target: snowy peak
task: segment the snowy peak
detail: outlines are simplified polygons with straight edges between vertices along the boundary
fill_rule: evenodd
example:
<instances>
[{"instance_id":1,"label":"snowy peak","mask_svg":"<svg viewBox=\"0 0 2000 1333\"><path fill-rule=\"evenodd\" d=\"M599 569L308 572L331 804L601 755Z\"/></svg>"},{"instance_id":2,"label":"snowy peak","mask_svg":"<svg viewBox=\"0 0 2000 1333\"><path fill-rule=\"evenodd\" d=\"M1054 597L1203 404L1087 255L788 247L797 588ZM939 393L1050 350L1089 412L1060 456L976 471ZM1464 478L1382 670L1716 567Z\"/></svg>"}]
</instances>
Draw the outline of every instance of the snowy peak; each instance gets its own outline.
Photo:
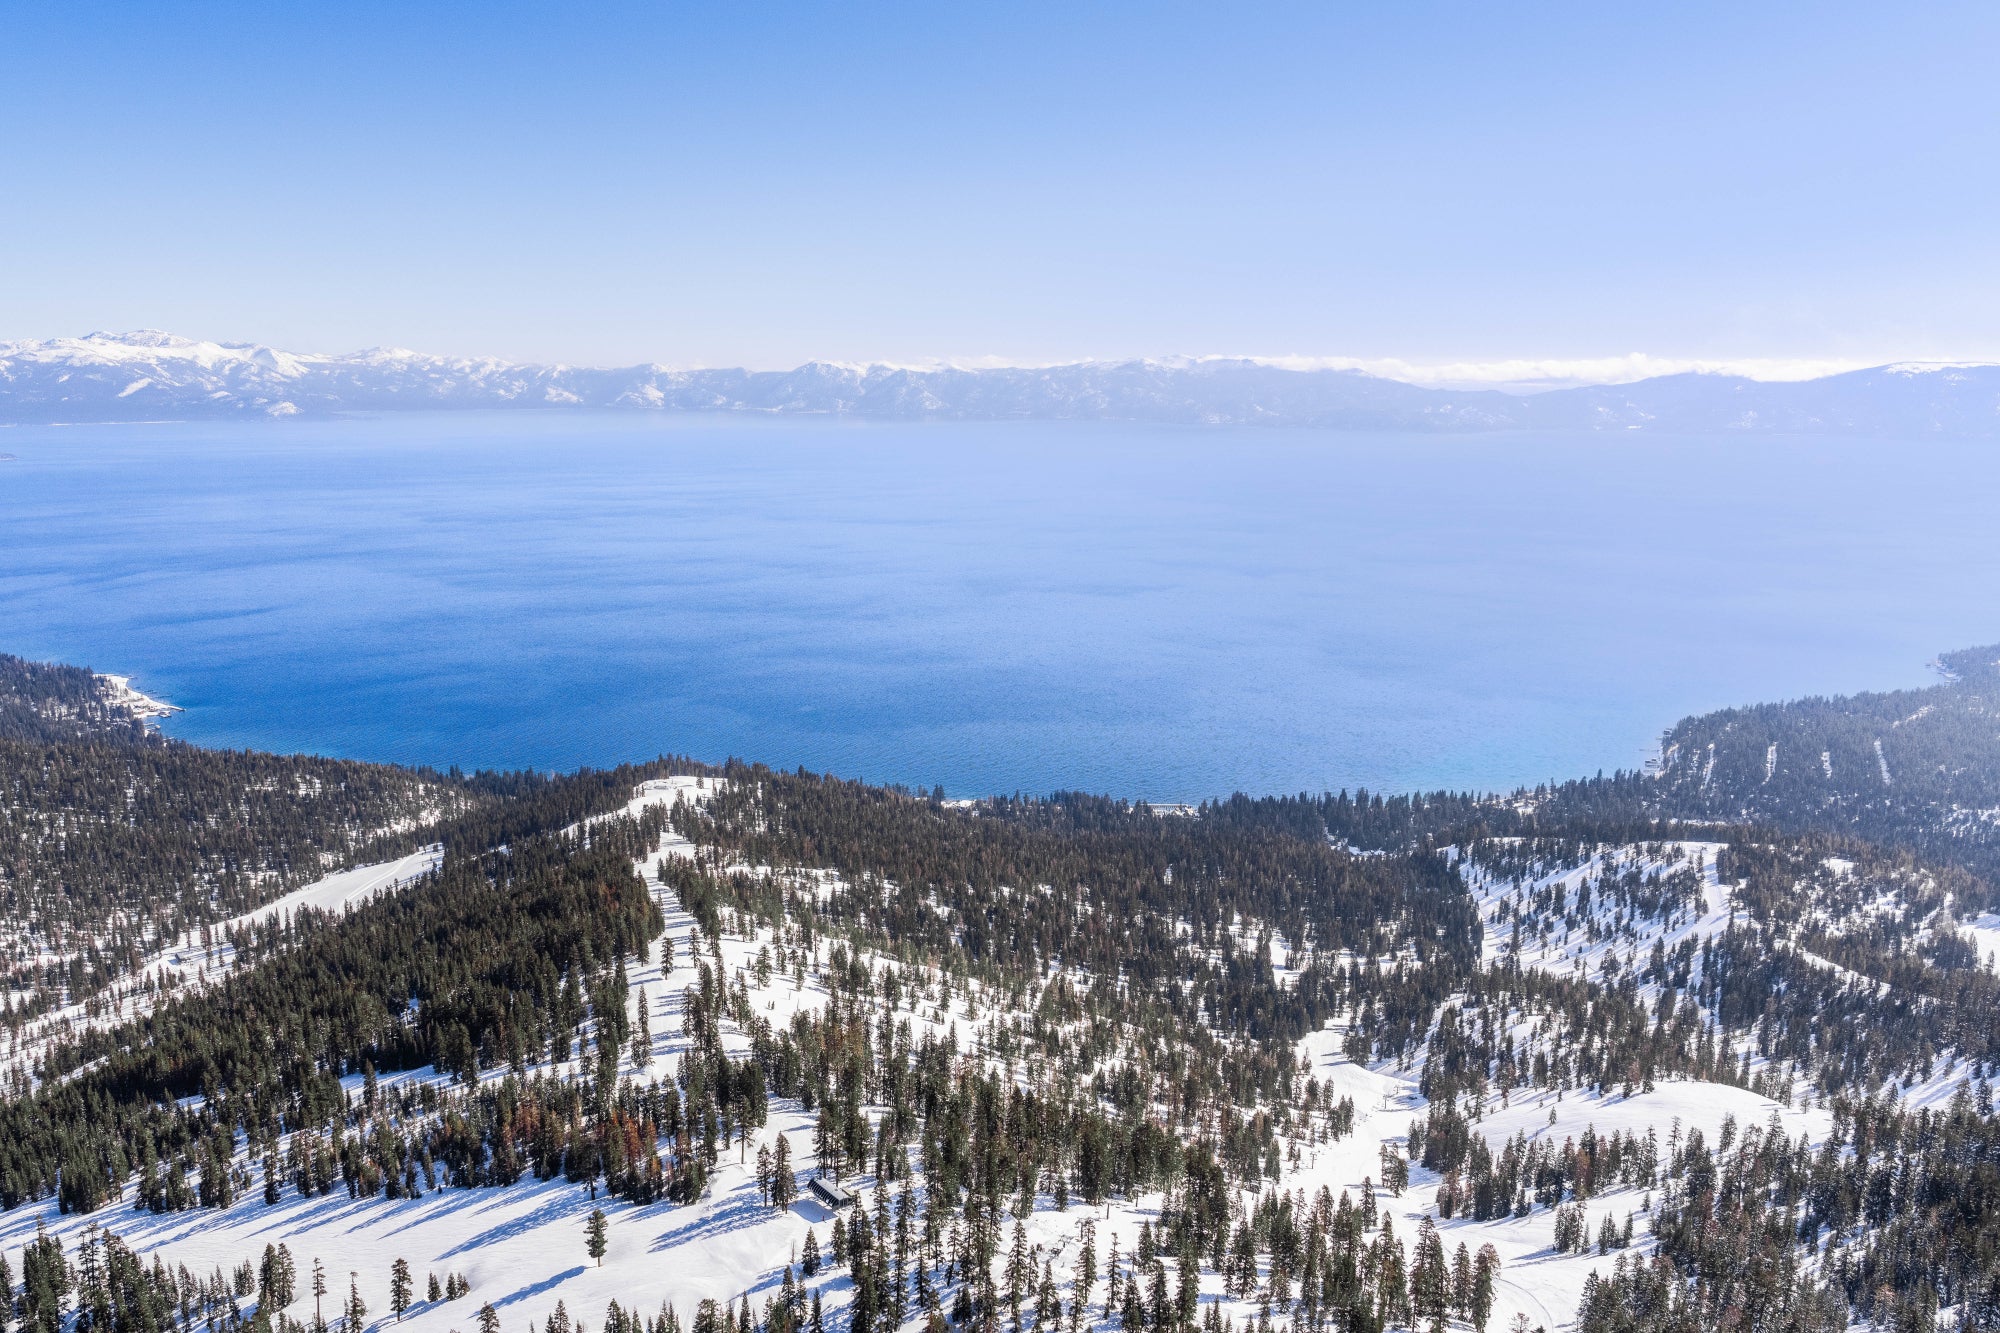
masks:
<instances>
[{"instance_id":1,"label":"snowy peak","mask_svg":"<svg viewBox=\"0 0 2000 1333\"><path fill-rule=\"evenodd\" d=\"M147 329L120 333L94 331L84 336L81 342L96 345L159 349L185 349L203 345L192 340L164 331Z\"/></svg>"},{"instance_id":2,"label":"snowy peak","mask_svg":"<svg viewBox=\"0 0 2000 1333\"><path fill-rule=\"evenodd\" d=\"M912 366L814 361L787 371L536 365L378 347L342 354L295 353L259 344L206 342L153 329L0 344L0 423L182 419L448 408L550 407L840 415L889 420L1110 420L1192 424L1262 424L1425 432L1511 429L1739 433L1804 432L1871 435L1989 437L2000 433L2000 365L1904 363L1786 383L1693 370L1625 383L1554 388L1533 395L1417 384L1355 366L1281 363L1229 357L1168 358L1023 367Z\"/></svg>"}]
</instances>

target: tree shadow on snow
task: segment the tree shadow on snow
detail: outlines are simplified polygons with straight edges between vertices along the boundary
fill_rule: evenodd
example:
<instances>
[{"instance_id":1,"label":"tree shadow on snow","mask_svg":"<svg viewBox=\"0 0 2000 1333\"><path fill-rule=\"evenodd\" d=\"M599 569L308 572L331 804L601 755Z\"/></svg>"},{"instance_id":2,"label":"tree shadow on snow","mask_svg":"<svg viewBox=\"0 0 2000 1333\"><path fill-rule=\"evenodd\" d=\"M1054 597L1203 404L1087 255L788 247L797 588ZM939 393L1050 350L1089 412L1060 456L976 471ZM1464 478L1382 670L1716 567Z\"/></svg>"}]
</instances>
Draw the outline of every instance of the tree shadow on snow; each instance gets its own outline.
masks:
<instances>
[{"instance_id":1,"label":"tree shadow on snow","mask_svg":"<svg viewBox=\"0 0 2000 1333\"><path fill-rule=\"evenodd\" d=\"M751 1227L774 1214L774 1210L759 1202L753 1191L739 1187L707 1212L659 1235L650 1246L651 1251L659 1252L693 1240L721 1235Z\"/></svg>"},{"instance_id":2,"label":"tree shadow on snow","mask_svg":"<svg viewBox=\"0 0 2000 1333\"><path fill-rule=\"evenodd\" d=\"M585 1266L577 1265L536 1283L525 1286L491 1303L496 1310L515 1303L532 1298L584 1273Z\"/></svg>"},{"instance_id":3,"label":"tree shadow on snow","mask_svg":"<svg viewBox=\"0 0 2000 1333\"><path fill-rule=\"evenodd\" d=\"M510 1219L473 1236L443 1252L438 1258L443 1259L472 1251L558 1223L567 1218L586 1216L589 1209L601 1206L580 1189L555 1191L552 1197L523 1215Z\"/></svg>"},{"instance_id":4,"label":"tree shadow on snow","mask_svg":"<svg viewBox=\"0 0 2000 1333\"><path fill-rule=\"evenodd\" d=\"M515 1187L498 1186L469 1189L440 1190L395 1212L394 1217L400 1220L400 1224L385 1232L384 1236L394 1236L445 1216L470 1210L485 1212L509 1203L508 1190L520 1188L518 1181Z\"/></svg>"}]
</instances>

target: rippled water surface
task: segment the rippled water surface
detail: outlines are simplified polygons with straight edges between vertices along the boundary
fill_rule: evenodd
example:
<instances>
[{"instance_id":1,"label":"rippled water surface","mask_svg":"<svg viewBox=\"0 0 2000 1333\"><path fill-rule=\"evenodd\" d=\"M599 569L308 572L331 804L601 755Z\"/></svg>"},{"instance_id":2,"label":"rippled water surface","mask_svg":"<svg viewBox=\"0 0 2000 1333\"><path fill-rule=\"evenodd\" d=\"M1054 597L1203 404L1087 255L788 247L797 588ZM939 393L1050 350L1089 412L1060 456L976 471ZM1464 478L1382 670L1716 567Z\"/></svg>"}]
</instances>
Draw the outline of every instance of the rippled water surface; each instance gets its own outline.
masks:
<instances>
[{"instance_id":1,"label":"rippled water surface","mask_svg":"<svg viewBox=\"0 0 2000 1333\"><path fill-rule=\"evenodd\" d=\"M824 421L517 413L246 424L0 430L0 581L0 650L88 663L186 708L169 730L194 741L441 765L569 767L679 752L713 760L735 755L965 793L1082 788L1165 799L1348 786L1490 788L1640 763L1660 729L1688 711L1779 696L1920 684L1937 650L2000 639L2000 452L1986 445L1629 436L1456 438L1054 424L861 425Z\"/></svg>"}]
</instances>

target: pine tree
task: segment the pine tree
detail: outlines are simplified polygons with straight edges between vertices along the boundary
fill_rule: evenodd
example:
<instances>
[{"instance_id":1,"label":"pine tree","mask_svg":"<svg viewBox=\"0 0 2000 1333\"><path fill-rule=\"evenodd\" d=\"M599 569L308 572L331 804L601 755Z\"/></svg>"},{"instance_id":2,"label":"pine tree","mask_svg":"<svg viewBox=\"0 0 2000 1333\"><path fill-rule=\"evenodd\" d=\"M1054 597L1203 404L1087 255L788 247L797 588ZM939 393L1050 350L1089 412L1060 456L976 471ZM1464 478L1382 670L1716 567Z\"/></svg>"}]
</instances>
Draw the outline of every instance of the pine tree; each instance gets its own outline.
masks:
<instances>
[{"instance_id":1,"label":"pine tree","mask_svg":"<svg viewBox=\"0 0 2000 1333\"><path fill-rule=\"evenodd\" d=\"M1045 1264L1036 1294L1034 1309L1035 1322L1038 1333L1050 1333L1060 1327L1061 1307L1053 1276L1052 1264Z\"/></svg>"},{"instance_id":2,"label":"pine tree","mask_svg":"<svg viewBox=\"0 0 2000 1333\"><path fill-rule=\"evenodd\" d=\"M1409 1286L1412 1306L1418 1319L1440 1326L1446 1315L1449 1303L1449 1272L1444 1250L1434 1222L1428 1215L1420 1223L1416 1248L1412 1261Z\"/></svg>"},{"instance_id":3,"label":"pine tree","mask_svg":"<svg viewBox=\"0 0 2000 1333\"><path fill-rule=\"evenodd\" d=\"M1471 1296L1472 1262L1469 1248L1464 1242L1460 1242L1453 1253L1450 1270L1449 1302L1453 1313L1461 1317L1468 1317Z\"/></svg>"},{"instance_id":4,"label":"pine tree","mask_svg":"<svg viewBox=\"0 0 2000 1333\"><path fill-rule=\"evenodd\" d=\"M1029 1257L1028 1242L1024 1224L1017 1220L1013 1233L1012 1242L1005 1269L1006 1299L1016 1327L1021 1323L1021 1304L1026 1285L1033 1275Z\"/></svg>"},{"instance_id":5,"label":"pine tree","mask_svg":"<svg viewBox=\"0 0 2000 1333\"><path fill-rule=\"evenodd\" d=\"M842 1138L834 1124L830 1107L822 1106L816 1119L814 1129L815 1158L820 1174L831 1176L837 1182L842 1173Z\"/></svg>"},{"instance_id":6,"label":"pine tree","mask_svg":"<svg viewBox=\"0 0 2000 1333\"><path fill-rule=\"evenodd\" d=\"M350 1293L345 1306L344 1316L346 1333L361 1333L363 1322L367 1313L367 1308L359 1293L358 1286L358 1273L350 1271Z\"/></svg>"},{"instance_id":7,"label":"pine tree","mask_svg":"<svg viewBox=\"0 0 2000 1333\"><path fill-rule=\"evenodd\" d=\"M788 1137L781 1132L777 1137L771 1172L770 1198L773 1206L780 1211L788 1210L797 1197L798 1191L797 1181L791 1162L791 1153Z\"/></svg>"},{"instance_id":8,"label":"pine tree","mask_svg":"<svg viewBox=\"0 0 2000 1333\"><path fill-rule=\"evenodd\" d=\"M600 1267L608 1248L607 1221L606 1214L601 1208L593 1210L587 1221L587 1253Z\"/></svg>"},{"instance_id":9,"label":"pine tree","mask_svg":"<svg viewBox=\"0 0 2000 1333\"><path fill-rule=\"evenodd\" d=\"M1477 1333L1483 1333L1492 1310L1500 1258L1497 1250L1491 1243L1482 1246L1474 1259L1469 1310L1469 1318Z\"/></svg>"},{"instance_id":10,"label":"pine tree","mask_svg":"<svg viewBox=\"0 0 2000 1333\"><path fill-rule=\"evenodd\" d=\"M801 1273L808 1278L815 1276L819 1270L821 1262L820 1251L815 1231L810 1226L802 1248L800 1267ZM0 1256L0 1261L4 1261L4 1256Z\"/></svg>"},{"instance_id":11,"label":"pine tree","mask_svg":"<svg viewBox=\"0 0 2000 1333\"><path fill-rule=\"evenodd\" d=\"M78 1328L86 1330L109 1322L110 1313L105 1281L102 1238L94 1222L86 1228L77 1248L77 1282Z\"/></svg>"},{"instance_id":12,"label":"pine tree","mask_svg":"<svg viewBox=\"0 0 2000 1333\"><path fill-rule=\"evenodd\" d=\"M477 1326L480 1333L500 1333L501 1321L496 1309L491 1303L487 1302L483 1304L477 1314Z\"/></svg>"},{"instance_id":13,"label":"pine tree","mask_svg":"<svg viewBox=\"0 0 2000 1333\"><path fill-rule=\"evenodd\" d=\"M1080 1225L1080 1249L1073 1281L1070 1314L1071 1333L1078 1333L1097 1277L1094 1220L1087 1218Z\"/></svg>"},{"instance_id":14,"label":"pine tree","mask_svg":"<svg viewBox=\"0 0 2000 1333\"><path fill-rule=\"evenodd\" d=\"M427 1292L427 1301L434 1304L439 1302L445 1298L445 1292L436 1275L433 1271L428 1275Z\"/></svg>"},{"instance_id":15,"label":"pine tree","mask_svg":"<svg viewBox=\"0 0 2000 1333\"><path fill-rule=\"evenodd\" d=\"M22 1291L18 1308L25 1333L59 1333L62 1322L62 1311L72 1287L72 1275L61 1245L55 1237L48 1235L42 1223L38 1220L36 1238L24 1248L22 1258Z\"/></svg>"},{"instance_id":16,"label":"pine tree","mask_svg":"<svg viewBox=\"0 0 2000 1333\"><path fill-rule=\"evenodd\" d=\"M1585 1238L1585 1220L1581 1205L1570 1203L1557 1207L1553 1221L1553 1246L1558 1253L1565 1253L1583 1248L1587 1242Z\"/></svg>"},{"instance_id":17,"label":"pine tree","mask_svg":"<svg viewBox=\"0 0 2000 1333\"><path fill-rule=\"evenodd\" d=\"M274 1314L291 1304L294 1297L295 1267L288 1247L267 1244L260 1264L258 1294L260 1310L267 1314Z\"/></svg>"},{"instance_id":18,"label":"pine tree","mask_svg":"<svg viewBox=\"0 0 2000 1333\"><path fill-rule=\"evenodd\" d=\"M1199 1308L1200 1274L1198 1254L1190 1242L1182 1248L1178 1257L1177 1278L1174 1312L1180 1327L1191 1327Z\"/></svg>"},{"instance_id":19,"label":"pine tree","mask_svg":"<svg viewBox=\"0 0 2000 1333\"><path fill-rule=\"evenodd\" d=\"M390 1309L399 1323L412 1304L414 1287L411 1267L406 1259L398 1257L392 1264L390 1291Z\"/></svg>"},{"instance_id":20,"label":"pine tree","mask_svg":"<svg viewBox=\"0 0 2000 1333\"><path fill-rule=\"evenodd\" d=\"M642 1070L649 1068L653 1058L653 1043L649 1016L650 1004L643 986L636 994L636 1020L631 1040L631 1059L635 1068ZM669 942L665 948L672 949Z\"/></svg>"}]
</instances>

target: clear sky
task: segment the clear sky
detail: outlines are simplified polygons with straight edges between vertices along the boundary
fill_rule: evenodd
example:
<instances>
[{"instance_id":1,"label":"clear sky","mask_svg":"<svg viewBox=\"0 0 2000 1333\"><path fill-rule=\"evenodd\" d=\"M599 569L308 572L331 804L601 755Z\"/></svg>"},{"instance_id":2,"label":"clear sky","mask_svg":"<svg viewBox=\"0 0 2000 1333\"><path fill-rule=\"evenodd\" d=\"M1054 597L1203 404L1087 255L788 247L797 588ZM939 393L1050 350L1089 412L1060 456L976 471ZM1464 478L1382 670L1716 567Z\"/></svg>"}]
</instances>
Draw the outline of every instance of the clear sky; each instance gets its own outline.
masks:
<instances>
[{"instance_id":1,"label":"clear sky","mask_svg":"<svg viewBox=\"0 0 2000 1333\"><path fill-rule=\"evenodd\" d=\"M1664 3L970 4L13 4L0 5L0 339L143 327L328 352L374 345L571 362L787 365L806 359L1053 359L1205 353L1467 359L1616 355L1879 359L2000 355L2000 4Z\"/></svg>"}]
</instances>

